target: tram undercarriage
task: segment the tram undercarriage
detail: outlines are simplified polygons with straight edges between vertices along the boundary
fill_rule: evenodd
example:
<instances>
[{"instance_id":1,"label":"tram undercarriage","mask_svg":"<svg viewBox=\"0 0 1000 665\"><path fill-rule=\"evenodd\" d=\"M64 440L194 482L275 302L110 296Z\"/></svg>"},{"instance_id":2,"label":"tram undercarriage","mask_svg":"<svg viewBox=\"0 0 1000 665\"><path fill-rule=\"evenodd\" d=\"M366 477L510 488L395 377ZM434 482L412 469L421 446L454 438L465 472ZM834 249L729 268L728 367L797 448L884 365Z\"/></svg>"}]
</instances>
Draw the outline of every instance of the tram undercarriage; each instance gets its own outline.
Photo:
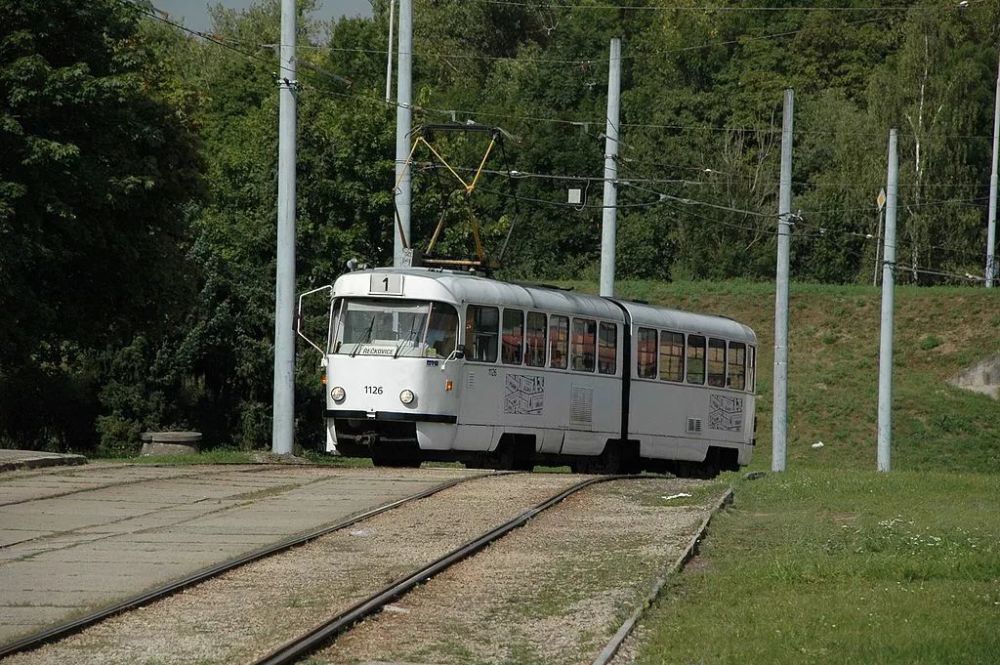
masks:
<instances>
[{"instance_id":1,"label":"tram undercarriage","mask_svg":"<svg viewBox=\"0 0 1000 665\"><path fill-rule=\"evenodd\" d=\"M615 473L633 474L642 472L667 473L681 477L713 477L722 471L739 469L736 449L710 446L704 462L655 459L639 457L639 442L609 440L600 455L578 455L536 453L535 436L520 434L505 434L494 451L428 450L419 447L415 422L344 418L336 418L333 423L336 430L338 453L348 457L370 458L376 466L393 467L416 467L425 461L460 462L471 468L486 468L530 471L536 466L569 466L573 472L598 474Z\"/></svg>"}]
</instances>

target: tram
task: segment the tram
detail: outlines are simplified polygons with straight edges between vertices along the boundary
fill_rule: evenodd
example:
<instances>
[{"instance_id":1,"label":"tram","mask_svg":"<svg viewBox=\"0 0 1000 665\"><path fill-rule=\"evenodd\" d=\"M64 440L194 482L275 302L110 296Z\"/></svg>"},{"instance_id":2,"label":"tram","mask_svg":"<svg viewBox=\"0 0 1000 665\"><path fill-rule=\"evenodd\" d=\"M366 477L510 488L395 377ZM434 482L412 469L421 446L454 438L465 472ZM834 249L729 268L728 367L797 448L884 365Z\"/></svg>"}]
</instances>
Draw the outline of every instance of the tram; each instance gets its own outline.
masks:
<instances>
[{"instance_id":1,"label":"tram","mask_svg":"<svg viewBox=\"0 0 1000 665\"><path fill-rule=\"evenodd\" d=\"M379 466L415 466L426 460L460 461L475 467L530 469L536 464L567 465L579 472L667 471L683 475L711 475L748 464L755 442L755 380L757 337L749 327L727 318L679 311L628 301L580 294L556 288L509 283L458 271L422 268L379 268L345 273L331 287L327 340L322 346L304 336L323 356L326 390L326 450L338 455L370 457Z\"/></svg>"}]
</instances>

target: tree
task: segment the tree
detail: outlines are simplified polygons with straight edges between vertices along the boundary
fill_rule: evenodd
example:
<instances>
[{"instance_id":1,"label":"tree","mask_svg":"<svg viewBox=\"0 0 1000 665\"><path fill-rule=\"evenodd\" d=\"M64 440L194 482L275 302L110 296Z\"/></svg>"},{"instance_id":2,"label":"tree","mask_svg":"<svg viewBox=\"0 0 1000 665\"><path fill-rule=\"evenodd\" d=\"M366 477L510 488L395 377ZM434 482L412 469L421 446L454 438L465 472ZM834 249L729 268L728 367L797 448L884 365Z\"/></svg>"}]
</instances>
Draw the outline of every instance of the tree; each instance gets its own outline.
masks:
<instances>
[{"instance_id":1,"label":"tree","mask_svg":"<svg viewBox=\"0 0 1000 665\"><path fill-rule=\"evenodd\" d=\"M140 9L132 4L106 0L81 3L68 0L0 0L0 183L0 339L0 431L27 439L49 437L59 446L75 442L66 423L48 425L43 403L24 410L25 387L80 379L85 351L124 342L139 330L154 330L178 314L189 284L182 269L186 203L199 187L196 136L160 95L150 53L139 39Z\"/></svg>"}]
</instances>

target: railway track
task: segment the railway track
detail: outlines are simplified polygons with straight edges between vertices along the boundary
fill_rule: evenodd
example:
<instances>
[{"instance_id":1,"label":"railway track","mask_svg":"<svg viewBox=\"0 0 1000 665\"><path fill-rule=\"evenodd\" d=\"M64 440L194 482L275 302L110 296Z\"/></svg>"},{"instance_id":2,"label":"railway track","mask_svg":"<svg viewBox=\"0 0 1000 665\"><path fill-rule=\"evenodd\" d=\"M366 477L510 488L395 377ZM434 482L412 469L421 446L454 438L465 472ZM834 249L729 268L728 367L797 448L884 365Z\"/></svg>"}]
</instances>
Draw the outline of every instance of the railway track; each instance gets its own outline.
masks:
<instances>
[{"instance_id":1,"label":"railway track","mask_svg":"<svg viewBox=\"0 0 1000 665\"><path fill-rule=\"evenodd\" d=\"M637 621L642 608L692 552L708 521L691 537L708 501L671 516L658 508L667 493L698 488L697 482L645 476L574 477L544 474L486 474L446 482L329 526L210 568L70 623L41 632L0 649L0 659L20 652L10 663L37 665L55 662L124 664L153 653L166 664L201 662L270 664L302 662L409 661L422 654L452 649L451 630L458 627L476 658L492 653L477 651L501 625L514 640L500 648L509 650L551 633L551 627L533 636L521 631L542 616L567 616L562 644L536 654L544 661L589 662L605 643L593 643L612 612L601 604L618 597L617 613L639 607L593 663L608 664ZM672 567L657 580L649 596L642 595L628 570L656 571L680 551L680 535L690 541ZM591 598L582 607L559 609L559 589L572 589L573 598ZM580 491L611 480L642 480L589 492ZM652 545L658 553L644 553L646 564L636 570L634 556ZM380 650L377 645L395 644L410 651ZM522 599L545 598L544 606L522 603ZM413 501L455 488L428 502ZM607 577L610 564L621 577ZM628 552L618 549L623 542L633 543ZM567 660L567 647L579 655ZM273 557L301 543L300 549ZM501 545L487 546L509 535ZM636 596L625 602L631 587ZM149 604L142 612L128 611Z\"/></svg>"},{"instance_id":2,"label":"railway track","mask_svg":"<svg viewBox=\"0 0 1000 665\"><path fill-rule=\"evenodd\" d=\"M64 622L4 645L0 646L0 659L36 649L48 643L63 639L115 615L144 606L248 564L287 551L404 505L426 498L467 481L503 474L510 472L493 472L453 479L413 494L354 515L348 518L246 553L217 564L212 565L153 589L101 608L69 621Z\"/></svg>"},{"instance_id":3,"label":"railway track","mask_svg":"<svg viewBox=\"0 0 1000 665\"><path fill-rule=\"evenodd\" d=\"M385 586L368 597L282 645L262 658L254 661L252 665L287 665L297 662L347 630L357 622L380 611L387 605L417 586L457 563L475 554L491 543L525 524L542 512L555 506L574 494L595 484L615 480L643 478L639 476L612 475L586 479L570 486L506 522L468 541L416 571Z\"/></svg>"}]
</instances>

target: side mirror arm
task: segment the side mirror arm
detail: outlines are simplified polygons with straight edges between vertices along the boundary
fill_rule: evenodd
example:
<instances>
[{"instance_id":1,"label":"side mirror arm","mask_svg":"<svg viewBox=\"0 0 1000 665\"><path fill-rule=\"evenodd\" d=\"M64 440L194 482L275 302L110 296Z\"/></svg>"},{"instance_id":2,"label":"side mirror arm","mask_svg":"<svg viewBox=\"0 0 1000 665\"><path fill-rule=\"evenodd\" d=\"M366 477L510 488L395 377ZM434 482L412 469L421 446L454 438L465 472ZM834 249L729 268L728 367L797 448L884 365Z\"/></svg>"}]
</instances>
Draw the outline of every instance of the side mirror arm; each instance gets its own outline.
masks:
<instances>
[{"instance_id":1,"label":"side mirror arm","mask_svg":"<svg viewBox=\"0 0 1000 665\"><path fill-rule=\"evenodd\" d=\"M454 360L462 360L465 356L465 352L463 346L458 346L450 353L441 366L440 369L443 372L448 364L450 362Z\"/></svg>"}]
</instances>

